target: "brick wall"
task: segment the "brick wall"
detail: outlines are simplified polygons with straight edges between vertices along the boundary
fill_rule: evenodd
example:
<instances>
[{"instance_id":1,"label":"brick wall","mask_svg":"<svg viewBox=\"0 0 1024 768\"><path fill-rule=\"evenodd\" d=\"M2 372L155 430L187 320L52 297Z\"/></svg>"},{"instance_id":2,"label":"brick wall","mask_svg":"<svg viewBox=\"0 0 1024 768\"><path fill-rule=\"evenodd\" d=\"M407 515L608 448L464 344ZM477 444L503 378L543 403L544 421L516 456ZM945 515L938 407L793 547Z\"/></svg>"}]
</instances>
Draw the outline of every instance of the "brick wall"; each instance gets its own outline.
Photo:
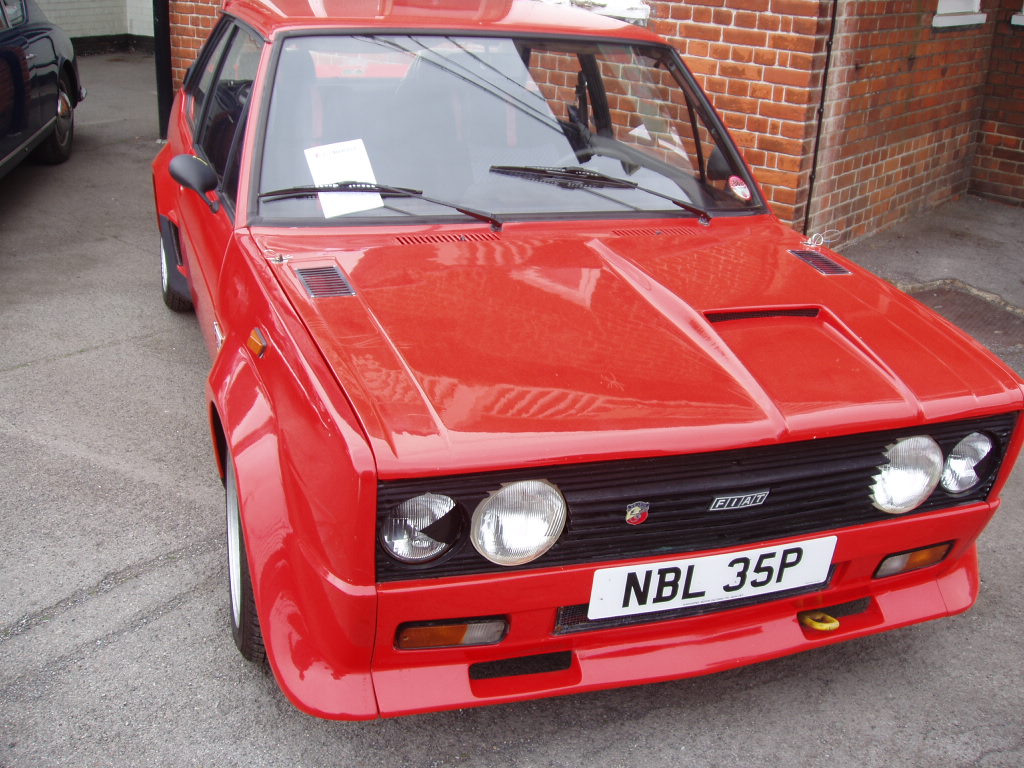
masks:
<instances>
[{"instance_id":1,"label":"brick wall","mask_svg":"<svg viewBox=\"0 0 1024 768\"><path fill-rule=\"evenodd\" d=\"M657 0L652 5L655 31L671 40L704 88L742 150L777 215L787 222L802 225L807 205L807 188L822 80L829 18L827 0Z\"/></svg>"},{"instance_id":2,"label":"brick wall","mask_svg":"<svg viewBox=\"0 0 1024 768\"><path fill-rule=\"evenodd\" d=\"M176 90L183 81L186 71L195 59L202 45L216 21L222 4L220 0L170 0L171 46L171 61L173 85Z\"/></svg>"},{"instance_id":3,"label":"brick wall","mask_svg":"<svg viewBox=\"0 0 1024 768\"><path fill-rule=\"evenodd\" d=\"M971 187L972 191L1007 202L1024 204L1024 26L1010 24L1013 15L1021 13L1021 0L1002 0L998 8L994 9L995 25L992 53L984 93L981 123L976 146Z\"/></svg>"},{"instance_id":4,"label":"brick wall","mask_svg":"<svg viewBox=\"0 0 1024 768\"><path fill-rule=\"evenodd\" d=\"M837 228L846 242L883 229L911 215L963 194L968 188L982 102L982 90L992 46L992 21L980 26L934 30L931 25L936 3L923 0L895 3L870 0L842 0L839 10L810 230Z\"/></svg>"}]
</instances>

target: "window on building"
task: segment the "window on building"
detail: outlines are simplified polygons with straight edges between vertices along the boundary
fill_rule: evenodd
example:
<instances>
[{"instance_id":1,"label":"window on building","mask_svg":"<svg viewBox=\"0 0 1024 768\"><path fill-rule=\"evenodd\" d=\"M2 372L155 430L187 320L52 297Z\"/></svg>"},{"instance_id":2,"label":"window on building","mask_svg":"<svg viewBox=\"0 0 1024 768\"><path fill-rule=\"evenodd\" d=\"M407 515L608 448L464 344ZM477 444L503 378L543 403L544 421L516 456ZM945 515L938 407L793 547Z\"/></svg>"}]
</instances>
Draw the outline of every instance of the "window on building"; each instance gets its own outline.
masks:
<instances>
[{"instance_id":1,"label":"window on building","mask_svg":"<svg viewBox=\"0 0 1024 768\"><path fill-rule=\"evenodd\" d=\"M936 28L970 26L984 23L986 19L986 14L980 12L980 0L938 0L937 11L932 21L932 26Z\"/></svg>"}]
</instances>

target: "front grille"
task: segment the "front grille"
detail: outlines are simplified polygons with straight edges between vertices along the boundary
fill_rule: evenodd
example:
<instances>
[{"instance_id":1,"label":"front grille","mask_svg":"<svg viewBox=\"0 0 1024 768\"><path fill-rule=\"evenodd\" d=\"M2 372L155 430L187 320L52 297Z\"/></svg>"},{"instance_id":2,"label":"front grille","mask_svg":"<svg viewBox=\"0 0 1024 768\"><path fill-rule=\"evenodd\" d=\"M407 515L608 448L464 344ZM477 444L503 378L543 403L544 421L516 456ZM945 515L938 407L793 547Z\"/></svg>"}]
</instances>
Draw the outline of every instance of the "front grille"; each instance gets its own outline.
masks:
<instances>
[{"instance_id":1,"label":"front grille","mask_svg":"<svg viewBox=\"0 0 1024 768\"><path fill-rule=\"evenodd\" d=\"M557 543L537 561L518 567L499 567L480 556L464 537L444 557L426 565L399 564L378 547L377 579L383 581L514 571L719 549L894 519L873 507L869 495L872 478L887 446L900 436L931 434L946 454L971 431L984 431L995 437L999 458L985 482L963 496L952 496L939 488L913 515L987 499L1016 422L1015 412L988 418L785 444L701 454L625 460L398 481L382 481L378 488L378 519L405 500L428 491L453 497L465 517L463 531L468 530L468 517L483 498L506 483L523 479L545 479L559 486L570 509L566 529ZM709 510L716 498L766 490L771 490L765 502L755 506ZM648 518L641 526L625 523L626 507L637 500L650 503Z\"/></svg>"}]
</instances>

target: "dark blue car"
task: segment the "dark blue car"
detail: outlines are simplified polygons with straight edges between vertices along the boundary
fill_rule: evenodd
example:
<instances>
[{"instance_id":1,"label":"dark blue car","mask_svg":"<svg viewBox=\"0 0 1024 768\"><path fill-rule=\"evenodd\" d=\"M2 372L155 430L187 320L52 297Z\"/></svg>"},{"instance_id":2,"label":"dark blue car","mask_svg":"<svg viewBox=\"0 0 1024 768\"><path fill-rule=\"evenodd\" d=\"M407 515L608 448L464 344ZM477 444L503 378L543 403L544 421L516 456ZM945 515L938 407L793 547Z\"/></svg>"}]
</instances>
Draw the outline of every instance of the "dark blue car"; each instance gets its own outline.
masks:
<instances>
[{"instance_id":1,"label":"dark blue car","mask_svg":"<svg viewBox=\"0 0 1024 768\"><path fill-rule=\"evenodd\" d=\"M72 149L75 107L86 96L80 81L72 43L65 33L47 21L33 0L0 0L0 178L29 155L44 163L60 163L67 159Z\"/></svg>"}]
</instances>

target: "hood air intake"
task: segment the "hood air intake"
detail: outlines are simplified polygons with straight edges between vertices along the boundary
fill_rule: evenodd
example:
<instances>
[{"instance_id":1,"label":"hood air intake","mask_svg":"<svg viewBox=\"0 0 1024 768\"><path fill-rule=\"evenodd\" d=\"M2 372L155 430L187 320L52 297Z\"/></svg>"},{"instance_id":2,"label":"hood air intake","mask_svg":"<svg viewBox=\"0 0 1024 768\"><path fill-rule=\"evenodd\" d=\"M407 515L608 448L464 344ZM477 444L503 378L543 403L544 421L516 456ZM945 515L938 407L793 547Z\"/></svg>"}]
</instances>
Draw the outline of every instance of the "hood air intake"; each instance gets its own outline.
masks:
<instances>
[{"instance_id":1,"label":"hood air intake","mask_svg":"<svg viewBox=\"0 0 1024 768\"><path fill-rule=\"evenodd\" d=\"M355 295L355 291L342 271L336 266L323 267L299 268L296 272L311 298L321 298L351 296Z\"/></svg>"},{"instance_id":2,"label":"hood air intake","mask_svg":"<svg viewBox=\"0 0 1024 768\"><path fill-rule=\"evenodd\" d=\"M790 250L789 252L814 268L821 273L827 275L843 275L852 274L847 269L823 254L817 251L811 250Z\"/></svg>"}]
</instances>

